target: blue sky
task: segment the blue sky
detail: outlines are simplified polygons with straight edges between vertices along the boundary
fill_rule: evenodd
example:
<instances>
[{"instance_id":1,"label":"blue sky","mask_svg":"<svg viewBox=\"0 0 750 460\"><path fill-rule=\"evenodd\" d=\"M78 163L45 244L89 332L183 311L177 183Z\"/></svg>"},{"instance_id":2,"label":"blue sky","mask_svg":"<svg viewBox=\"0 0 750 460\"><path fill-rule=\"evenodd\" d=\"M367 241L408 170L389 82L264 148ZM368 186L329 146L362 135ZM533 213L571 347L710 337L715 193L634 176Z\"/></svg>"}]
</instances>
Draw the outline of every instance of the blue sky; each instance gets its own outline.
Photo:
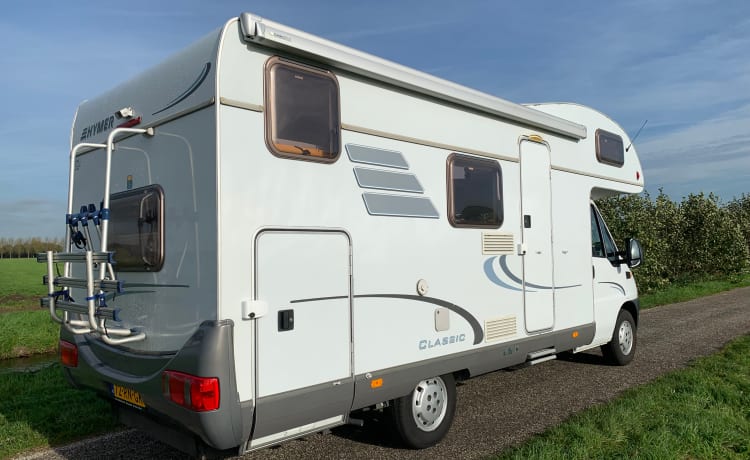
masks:
<instances>
[{"instance_id":1,"label":"blue sky","mask_svg":"<svg viewBox=\"0 0 750 460\"><path fill-rule=\"evenodd\" d=\"M714 192L725 201L750 191L750 1L582 1L560 2L529 0L522 2L381 0L376 2L246 1L190 1L66 2L42 0L7 4L0 19L0 88L4 110L0 123L0 237L62 236L66 200L70 127L77 105L146 69L246 11L515 102L571 101L589 105L607 114L633 135L647 118L649 122L635 143L642 160L648 190L654 195L661 188L676 200L689 193Z\"/></svg>"}]
</instances>

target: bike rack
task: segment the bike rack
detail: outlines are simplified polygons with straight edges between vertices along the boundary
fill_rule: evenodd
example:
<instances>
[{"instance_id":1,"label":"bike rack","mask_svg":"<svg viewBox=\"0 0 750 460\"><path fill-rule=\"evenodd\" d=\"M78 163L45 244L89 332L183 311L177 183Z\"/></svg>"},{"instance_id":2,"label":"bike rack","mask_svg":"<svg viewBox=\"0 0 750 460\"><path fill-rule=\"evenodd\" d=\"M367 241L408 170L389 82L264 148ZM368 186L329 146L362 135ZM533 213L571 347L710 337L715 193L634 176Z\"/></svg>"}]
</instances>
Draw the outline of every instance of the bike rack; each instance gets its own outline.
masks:
<instances>
[{"instance_id":1,"label":"bike rack","mask_svg":"<svg viewBox=\"0 0 750 460\"><path fill-rule=\"evenodd\" d=\"M74 334L98 333L103 341L111 345L116 345L143 340L147 337L143 332L128 328L106 326L106 320L119 321L119 308L110 307L106 305L107 292L122 293L124 284L117 280L112 266L114 262L114 253L108 250L108 238L110 211L111 173L112 154L115 147L115 138L122 134L142 134L150 137L154 135L154 128L133 128L121 127L113 130L109 133L106 144L88 143L80 143L71 148L68 197L66 219L65 252L55 253L53 251L37 254L37 262L47 262L47 274L44 280L48 287L48 296L41 300L42 307L48 308L52 319ZM85 150L87 152L93 149L106 149L104 198L97 212L95 204L83 205L78 213L73 213L73 198L76 157ZM86 290L86 303L76 303L70 295L70 288L81 288ZM71 278L72 263L85 263L85 278ZM93 251L89 222L93 223L97 231L100 243L99 250ZM55 277L55 263L64 263L64 276ZM70 314L88 317L85 319L71 319ZM99 268L99 274L95 277L95 263ZM58 315L57 310L62 310L63 316ZM75 251L74 246L79 249L84 251ZM82 231L78 230L80 224Z\"/></svg>"}]
</instances>

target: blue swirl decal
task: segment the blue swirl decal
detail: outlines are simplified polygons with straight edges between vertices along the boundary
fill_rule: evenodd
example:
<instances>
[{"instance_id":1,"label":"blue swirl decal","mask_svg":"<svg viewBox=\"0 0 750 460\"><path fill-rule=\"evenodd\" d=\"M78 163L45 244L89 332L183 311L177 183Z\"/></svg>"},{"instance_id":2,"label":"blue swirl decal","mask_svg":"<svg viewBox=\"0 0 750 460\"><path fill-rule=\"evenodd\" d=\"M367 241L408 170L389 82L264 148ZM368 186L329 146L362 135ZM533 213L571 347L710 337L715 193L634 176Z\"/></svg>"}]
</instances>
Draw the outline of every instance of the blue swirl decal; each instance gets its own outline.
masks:
<instances>
[{"instance_id":1,"label":"blue swirl decal","mask_svg":"<svg viewBox=\"0 0 750 460\"><path fill-rule=\"evenodd\" d=\"M491 282L500 286L507 289L515 291L523 291L523 289L516 287L506 283L499 278L496 273L493 267L496 257L491 257L485 261L484 266L484 270L485 274Z\"/></svg>"},{"instance_id":2,"label":"blue swirl decal","mask_svg":"<svg viewBox=\"0 0 750 460\"><path fill-rule=\"evenodd\" d=\"M522 291L524 287L528 293L536 291L529 291L529 288L544 290L561 289L565 289L582 286L581 284L562 286L548 286L540 285L529 282L525 282L511 271L507 262L507 255L497 257L491 257L484 262L484 271L489 280L495 284L505 288L517 291ZM504 275L512 282L521 287L519 288L502 281L495 271L493 266L496 259L499 259L499 265Z\"/></svg>"}]
</instances>

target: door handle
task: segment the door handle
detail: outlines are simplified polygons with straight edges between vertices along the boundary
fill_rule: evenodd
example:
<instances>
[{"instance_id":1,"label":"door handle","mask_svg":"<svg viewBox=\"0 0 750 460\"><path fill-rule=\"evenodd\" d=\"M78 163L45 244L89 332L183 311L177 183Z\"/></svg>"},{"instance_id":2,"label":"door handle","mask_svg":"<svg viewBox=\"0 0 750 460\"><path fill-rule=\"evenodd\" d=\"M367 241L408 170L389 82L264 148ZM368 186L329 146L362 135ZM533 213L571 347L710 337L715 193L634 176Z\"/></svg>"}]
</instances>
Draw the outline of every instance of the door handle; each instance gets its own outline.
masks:
<instances>
[{"instance_id":1,"label":"door handle","mask_svg":"<svg viewBox=\"0 0 750 460\"><path fill-rule=\"evenodd\" d=\"M289 309L285 310L278 310L278 332L289 331L294 329L294 309Z\"/></svg>"}]
</instances>

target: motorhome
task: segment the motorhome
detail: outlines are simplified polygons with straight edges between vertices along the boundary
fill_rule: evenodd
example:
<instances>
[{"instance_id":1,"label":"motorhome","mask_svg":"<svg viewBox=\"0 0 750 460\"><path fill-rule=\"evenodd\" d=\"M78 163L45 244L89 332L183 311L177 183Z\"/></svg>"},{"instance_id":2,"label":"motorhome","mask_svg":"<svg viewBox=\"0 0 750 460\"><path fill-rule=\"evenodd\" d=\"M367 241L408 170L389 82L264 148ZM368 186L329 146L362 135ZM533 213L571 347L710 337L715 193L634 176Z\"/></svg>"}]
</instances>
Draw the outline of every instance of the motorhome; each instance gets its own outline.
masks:
<instances>
[{"instance_id":1,"label":"motorhome","mask_svg":"<svg viewBox=\"0 0 750 460\"><path fill-rule=\"evenodd\" d=\"M432 445L444 438L455 414L456 382L505 367L541 363L563 353L602 347L606 358L625 365L635 356L639 306L632 270L642 259L639 243L629 239L619 251L593 201L601 197L642 191L645 182L636 150L621 126L592 108L566 103L519 105L407 68L245 12L155 68L79 106L72 126L65 251L37 255L47 266L45 307L60 325L60 354L65 374L75 386L91 388L112 402L120 420L192 454L231 449L241 453L358 420L360 410L385 410L405 444L416 449Z\"/></svg>"}]
</instances>

